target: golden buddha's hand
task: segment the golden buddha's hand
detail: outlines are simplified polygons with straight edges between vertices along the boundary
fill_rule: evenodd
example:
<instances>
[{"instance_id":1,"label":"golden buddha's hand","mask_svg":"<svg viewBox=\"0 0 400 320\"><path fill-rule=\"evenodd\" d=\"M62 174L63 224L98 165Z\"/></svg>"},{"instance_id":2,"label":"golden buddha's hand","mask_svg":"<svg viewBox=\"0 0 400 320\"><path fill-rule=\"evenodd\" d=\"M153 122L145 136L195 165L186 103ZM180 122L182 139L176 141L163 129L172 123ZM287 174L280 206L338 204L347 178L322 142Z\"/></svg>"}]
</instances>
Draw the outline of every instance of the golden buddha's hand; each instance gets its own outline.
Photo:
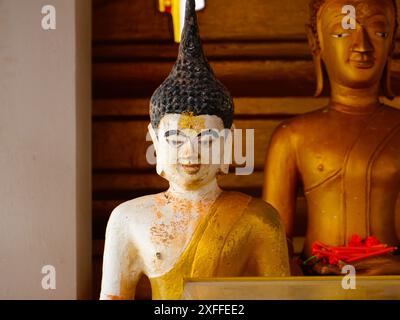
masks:
<instances>
[{"instance_id":1,"label":"golden buddha's hand","mask_svg":"<svg viewBox=\"0 0 400 320\"><path fill-rule=\"evenodd\" d=\"M306 273L313 275L325 276L332 275L337 275L341 274L342 266L338 266L333 264L328 264L324 262L318 262L313 265L308 267Z\"/></svg>"},{"instance_id":2,"label":"golden buddha's hand","mask_svg":"<svg viewBox=\"0 0 400 320\"><path fill-rule=\"evenodd\" d=\"M356 269L357 275L362 276L387 275L400 275L400 256L396 256L389 254L381 256L373 257L357 262L353 263L353 265Z\"/></svg>"},{"instance_id":3,"label":"golden buddha's hand","mask_svg":"<svg viewBox=\"0 0 400 320\"><path fill-rule=\"evenodd\" d=\"M389 254L383 256L373 257L357 262L351 263L356 269L356 273L358 276L393 275L400 275L400 256L394 256ZM312 273L318 275L341 275L342 267L347 264L341 261L338 265L334 265L328 264L321 262L317 262L311 269Z\"/></svg>"},{"instance_id":4,"label":"golden buddha's hand","mask_svg":"<svg viewBox=\"0 0 400 320\"><path fill-rule=\"evenodd\" d=\"M313 274L318 275L340 275L341 273L341 267L340 267L336 265L328 264L321 262L317 262L317 263L313 265L311 269Z\"/></svg>"}]
</instances>

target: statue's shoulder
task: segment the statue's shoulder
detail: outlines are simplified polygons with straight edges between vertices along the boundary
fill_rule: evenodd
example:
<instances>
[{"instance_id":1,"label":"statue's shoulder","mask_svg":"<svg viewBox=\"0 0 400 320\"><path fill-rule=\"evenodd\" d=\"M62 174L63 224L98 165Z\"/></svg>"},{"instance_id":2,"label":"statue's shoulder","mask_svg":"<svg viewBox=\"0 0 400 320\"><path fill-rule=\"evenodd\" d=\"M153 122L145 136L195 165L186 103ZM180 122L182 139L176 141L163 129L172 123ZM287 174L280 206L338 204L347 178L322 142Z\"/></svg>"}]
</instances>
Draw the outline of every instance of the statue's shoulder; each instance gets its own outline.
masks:
<instances>
[{"instance_id":1,"label":"statue's shoulder","mask_svg":"<svg viewBox=\"0 0 400 320\"><path fill-rule=\"evenodd\" d=\"M319 126L322 122L326 122L329 117L329 111L328 107L324 107L313 111L298 115L292 118L287 120L282 123L283 126L288 126L292 131L296 132L300 132L304 130L309 130L311 126Z\"/></svg>"},{"instance_id":2,"label":"statue's shoulder","mask_svg":"<svg viewBox=\"0 0 400 320\"><path fill-rule=\"evenodd\" d=\"M316 130L320 130L322 125L327 121L328 114L328 110L326 107L305 113L283 121L279 124L275 130L274 135L276 139L283 140L292 139L298 136L303 136L309 133L314 127Z\"/></svg>"},{"instance_id":3,"label":"statue's shoulder","mask_svg":"<svg viewBox=\"0 0 400 320\"><path fill-rule=\"evenodd\" d=\"M163 194L151 194L126 201L118 205L112 212L109 221L113 220L117 222L119 221L124 222L135 220L141 220L149 216L149 212L153 210L157 202L157 199Z\"/></svg>"},{"instance_id":4,"label":"statue's shoulder","mask_svg":"<svg viewBox=\"0 0 400 320\"><path fill-rule=\"evenodd\" d=\"M240 192L228 192L232 203L239 201L246 201L247 204L244 210L244 216L249 222L249 224L255 224L259 225L261 224L268 225L274 228L280 228L282 222L279 214L273 206L259 198L255 198Z\"/></svg>"},{"instance_id":5,"label":"statue's shoulder","mask_svg":"<svg viewBox=\"0 0 400 320\"><path fill-rule=\"evenodd\" d=\"M251 211L253 215L254 215L263 222L275 228L277 228L281 227L282 223L280 216L277 210L270 204L258 198L252 198L250 203L249 206L249 211Z\"/></svg>"}]
</instances>

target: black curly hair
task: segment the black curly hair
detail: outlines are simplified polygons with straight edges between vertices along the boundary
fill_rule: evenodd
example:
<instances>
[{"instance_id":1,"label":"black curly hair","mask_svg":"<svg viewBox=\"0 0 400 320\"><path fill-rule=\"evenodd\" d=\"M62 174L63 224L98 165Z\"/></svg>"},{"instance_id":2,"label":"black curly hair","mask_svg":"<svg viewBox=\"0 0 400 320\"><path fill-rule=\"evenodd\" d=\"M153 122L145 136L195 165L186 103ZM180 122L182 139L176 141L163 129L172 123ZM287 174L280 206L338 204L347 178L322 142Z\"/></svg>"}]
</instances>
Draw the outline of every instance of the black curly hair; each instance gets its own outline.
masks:
<instances>
[{"instance_id":1,"label":"black curly hair","mask_svg":"<svg viewBox=\"0 0 400 320\"><path fill-rule=\"evenodd\" d=\"M158 87L151 98L150 105L150 117L153 128L157 128L161 119L165 114L176 113L180 114L186 112L196 115L213 115L217 116L223 120L225 128L230 128L232 124L234 107L232 98L229 92L215 76L204 54L201 43L198 27L194 0L187 1L186 10L185 25L182 34L181 43L177 60L170 74L160 87Z\"/></svg>"}]
</instances>

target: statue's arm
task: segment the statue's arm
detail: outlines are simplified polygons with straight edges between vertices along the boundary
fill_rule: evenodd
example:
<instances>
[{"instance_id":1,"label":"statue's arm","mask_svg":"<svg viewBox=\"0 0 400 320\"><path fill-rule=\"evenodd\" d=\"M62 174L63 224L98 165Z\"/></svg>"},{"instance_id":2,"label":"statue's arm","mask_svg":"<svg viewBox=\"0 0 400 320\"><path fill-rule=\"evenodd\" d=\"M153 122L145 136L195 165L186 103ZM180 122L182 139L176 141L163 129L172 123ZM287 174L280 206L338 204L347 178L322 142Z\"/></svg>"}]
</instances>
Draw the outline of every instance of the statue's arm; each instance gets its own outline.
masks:
<instances>
[{"instance_id":1,"label":"statue's arm","mask_svg":"<svg viewBox=\"0 0 400 320\"><path fill-rule=\"evenodd\" d=\"M121 209L116 208L111 215L107 225L103 261L103 269L101 291L100 300L124 300L133 299L135 295L135 291L137 283L142 273L142 268L137 249L131 240L127 231L128 230L124 213Z\"/></svg>"},{"instance_id":2,"label":"statue's arm","mask_svg":"<svg viewBox=\"0 0 400 320\"><path fill-rule=\"evenodd\" d=\"M294 144L292 135L289 124L281 124L275 131L273 135L267 152L264 171L263 199L270 204L277 210L281 217L285 227L286 233L289 238L293 238L294 228L294 222L296 203L297 167L296 147Z\"/></svg>"},{"instance_id":3,"label":"statue's arm","mask_svg":"<svg viewBox=\"0 0 400 320\"><path fill-rule=\"evenodd\" d=\"M284 226L278 214L274 208L262 201L258 200L251 203L249 208L253 213L253 217L249 224L252 230L251 241L251 253L249 261L249 274L256 276L264 276L273 277L290 276L290 269L288 251Z\"/></svg>"},{"instance_id":4,"label":"statue's arm","mask_svg":"<svg viewBox=\"0 0 400 320\"><path fill-rule=\"evenodd\" d=\"M400 194L399 192L397 199L395 210L395 223L397 238L400 245Z\"/></svg>"}]
</instances>

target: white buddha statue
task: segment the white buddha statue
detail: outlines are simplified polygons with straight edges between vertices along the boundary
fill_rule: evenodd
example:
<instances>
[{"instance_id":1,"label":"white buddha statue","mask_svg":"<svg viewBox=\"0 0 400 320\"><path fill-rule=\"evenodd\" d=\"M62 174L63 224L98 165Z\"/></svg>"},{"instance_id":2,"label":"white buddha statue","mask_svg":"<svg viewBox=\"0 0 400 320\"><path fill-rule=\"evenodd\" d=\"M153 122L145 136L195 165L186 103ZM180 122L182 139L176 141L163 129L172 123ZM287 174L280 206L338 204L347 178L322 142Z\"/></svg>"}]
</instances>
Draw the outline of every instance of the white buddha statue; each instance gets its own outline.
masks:
<instances>
[{"instance_id":1,"label":"white buddha statue","mask_svg":"<svg viewBox=\"0 0 400 320\"><path fill-rule=\"evenodd\" d=\"M150 281L153 299L177 299L181 297L185 277L194 277L289 276L289 268L285 232L279 216L273 207L262 201L238 192L225 192L219 188L216 177L220 173L227 173L229 164L224 163L224 153L214 146L226 142L221 132L229 132L232 126L233 102L229 93L215 77L203 53L199 36L194 1L190 0L187 4L186 17L178 59L170 75L152 96L150 108L151 123L149 127L157 155L157 173L169 181L170 187L166 192L146 196L128 201L115 208L110 217L107 227L104 255L101 299L134 299L138 281L145 275ZM211 157L219 161L209 161Z\"/></svg>"}]
</instances>

